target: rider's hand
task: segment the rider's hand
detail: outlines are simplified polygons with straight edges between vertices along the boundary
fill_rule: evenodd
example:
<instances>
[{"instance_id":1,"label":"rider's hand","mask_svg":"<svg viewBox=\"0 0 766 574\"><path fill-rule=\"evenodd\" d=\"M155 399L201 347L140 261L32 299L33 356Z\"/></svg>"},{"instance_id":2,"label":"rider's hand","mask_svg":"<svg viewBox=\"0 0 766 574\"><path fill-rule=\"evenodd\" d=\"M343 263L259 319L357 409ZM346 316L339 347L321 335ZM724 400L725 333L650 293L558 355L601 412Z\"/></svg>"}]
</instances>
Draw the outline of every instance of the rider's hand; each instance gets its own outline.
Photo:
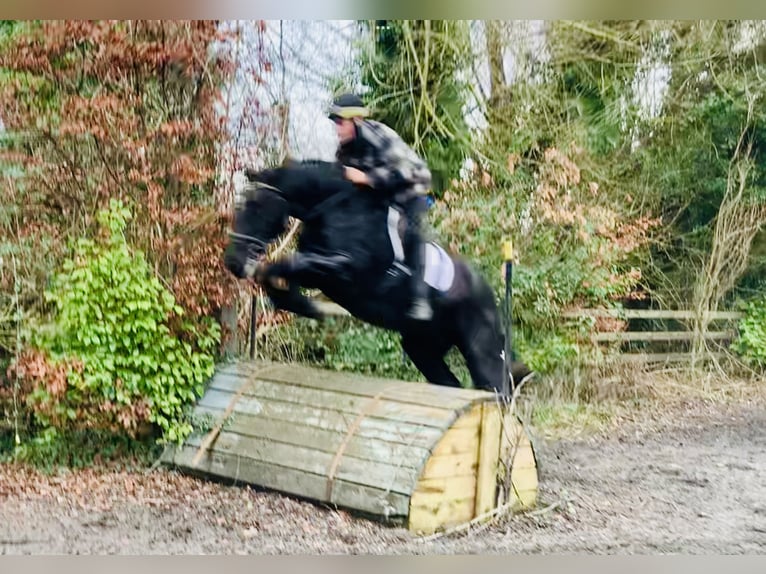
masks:
<instances>
[{"instance_id":1,"label":"rider's hand","mask_svg":"<svg viewBox=\"0 0 766 574\"><path fill-rule=\"evenodd\" d=\"M345 166L345 177L352 182L358 185L363 185L370 186L370 180L367 174L356 168Z\"/></svg>"}]
</instances>

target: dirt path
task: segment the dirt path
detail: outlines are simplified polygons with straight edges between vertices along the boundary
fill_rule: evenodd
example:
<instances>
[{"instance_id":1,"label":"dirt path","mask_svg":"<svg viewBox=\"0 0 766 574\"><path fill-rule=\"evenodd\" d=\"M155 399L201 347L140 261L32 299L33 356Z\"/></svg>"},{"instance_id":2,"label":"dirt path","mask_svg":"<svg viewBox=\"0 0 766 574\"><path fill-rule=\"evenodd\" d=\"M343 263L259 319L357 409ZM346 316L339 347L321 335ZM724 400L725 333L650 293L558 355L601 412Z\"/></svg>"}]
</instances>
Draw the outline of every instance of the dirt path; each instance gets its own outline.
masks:
<instances>
[{"instance_id":1,"label":"dirt path","mask_svg":"<svg viewBox=\"0 0 766 574\"><path fill-rule=\"evenodd\" d=\"M85 471L48 478L14 466L0 466L0 554L103 553L137 554L246 553L260 554L297 553L425 554L430 553L726 553L766 553L766 409L752 402L727 405L697 402L664 414L663 420L625 425L607 437L536 442L541 484L540 509L536 514L513 517L480 531L422 541L401 529L387 527L339 512L274 494L243 487L231 487L160 470L150 474L120 471Z\"/></svg>"}]
</instances>

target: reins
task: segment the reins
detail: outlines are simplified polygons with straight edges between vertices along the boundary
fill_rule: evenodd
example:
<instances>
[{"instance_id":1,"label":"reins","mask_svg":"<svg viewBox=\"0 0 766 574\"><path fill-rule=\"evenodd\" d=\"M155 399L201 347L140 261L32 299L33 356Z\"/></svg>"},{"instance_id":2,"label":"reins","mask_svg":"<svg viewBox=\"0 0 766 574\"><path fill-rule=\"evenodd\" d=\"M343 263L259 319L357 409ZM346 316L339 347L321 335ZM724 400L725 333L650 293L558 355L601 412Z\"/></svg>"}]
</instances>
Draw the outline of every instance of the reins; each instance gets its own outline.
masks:
<instances>
[{"instance_id":1,"label":"reins","mask_svg":"<svg viewBox=\"0 0 766 574\"><path fill-rule=\"evenodd\" d=\"M255 246L255 247L263 249L266 247L266 242L263 241L255 237L248 235L229 231L228 235L232 242L236 244L241 244L243 243Z\"/></svg>"}]
</instances>

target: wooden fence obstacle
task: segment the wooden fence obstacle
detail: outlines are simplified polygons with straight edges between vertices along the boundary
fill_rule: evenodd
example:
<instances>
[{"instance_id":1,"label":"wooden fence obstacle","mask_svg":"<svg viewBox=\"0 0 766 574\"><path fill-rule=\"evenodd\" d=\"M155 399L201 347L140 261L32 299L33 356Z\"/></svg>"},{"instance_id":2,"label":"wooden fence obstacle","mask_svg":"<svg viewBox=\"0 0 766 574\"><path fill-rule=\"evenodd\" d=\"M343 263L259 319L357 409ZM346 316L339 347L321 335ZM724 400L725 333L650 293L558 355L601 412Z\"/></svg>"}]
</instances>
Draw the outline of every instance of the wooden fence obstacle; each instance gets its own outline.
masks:
<instances>
[{"instance_id":1,"label":"wooden fence obstacle","mask_svg":"<svg viewBox=\"0 0 766 574\"><path fill-rule=\"evenodd\" d=\"M694 312L690 310L636 309L583 309L563 314L566 319L580 319L587 317L598 319L615 320L624 322L623 328L616 330L596 330L591 336L591 341L595 344L610 346L619 351L618 360L624 363L674 363L687 361L692 357L688 346L696 334L688 327L696 317ZM710 352L709 356L720 358L724 356L724 351L728 345L736 336L736 322L744 315L740 312L728 311L708 312L706 317L715 328L700 334L707 344L719 350ZM635 321L641 321L641 327L636 329Z\"/></svg>"},{"instance_id":2,"label":"wooden fence obstacle","mask_svg":"<svg viewBox=\"0 0 766 574\"><path fill-rule=\"evenodd\" d=\"M192 435L183 445L168 447L161 462L187 472L254 485L369 515L388 522L403 524L415 533L428 534L469 522L505 504L517 511L535 507L539 480L534 449L520 421L490 392L370 377L299 366L249 361L220 365L195 409L195 415L213 421L212 430Z\"/></svg>"}]
</instances>

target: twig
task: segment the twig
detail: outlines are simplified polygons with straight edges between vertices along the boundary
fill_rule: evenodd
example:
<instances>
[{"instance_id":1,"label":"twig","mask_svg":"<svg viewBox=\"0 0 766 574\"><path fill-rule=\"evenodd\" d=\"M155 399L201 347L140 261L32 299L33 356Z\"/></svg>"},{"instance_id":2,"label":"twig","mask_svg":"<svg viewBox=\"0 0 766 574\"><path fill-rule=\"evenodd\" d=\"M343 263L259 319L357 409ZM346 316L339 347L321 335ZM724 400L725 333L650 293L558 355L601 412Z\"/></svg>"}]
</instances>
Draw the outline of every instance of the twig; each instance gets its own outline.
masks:
<instances>
[{"instance_id":1,"label":"twig","mask_svg":"<svg viewBox=\"0 0 766 574\"><path fill-rule=\"evenodd\" d=\"M152 463L152 465L143 473L148 475L152 473L162 464L162 460L166 453L169 447L167 445L163 450L162 454Z\"/></svg>"},{"instance_id":2,"label":"twig","mask_svg":"<svg viewBox=\"0 0 766 574\"><path fill-rule=\"evenodd\" d=\"M563 506L567 501L567 499L560 499L545 507L532 511L528 512L526 516L541 516L553 511Z\"/></svg>"},{"instance_id":3,"label":"twig","mask_svg":"<svg viewBox=\"0 0 766 574\"><path fill-rule=\"evenodd\" d=\"M527 382L533 378L535 373L533 371L526 375L519 383L515 388L510 401L509 405L509 409L512 413L515 411L516 401L519 395L522 388Z\"/></svg>"},{"instance_id":4,"label":"twig","mask_svg":"<svg viewBox=\"0 0 766 574\"><path fill-rule=\"evenodd\" d=\"M512 450L508 455L508 459L504 462L505 472L503 486L503 496L510 498L510 491L513 486L515 493L518 499L518 492L515 491L511 476L513 468L513 464L519 447L519 435L513 441L508 433L508 429L505 424L505 417L503 417L501 411L502 429L502 434L506 440L514 445ZM515 417L516 400L523 386L534 376L534 372L531 372L523 378L515 388L510 401L508 403L508 412ZM503 398L495 403L499 405Z\"/></svg>"},{"instance_id":5,"label":"twig","mask_svg":"<svg viewBox=\"0 0 766 574\"><path fill-rule=\"evenodd\" d=\"M561 499L545 507L526 513L527 516L538 517L552 512L561 507L565 504L566 500L565 499ZM475 534L482 531L488 527L493 523L489 521L479 526L472 532Z\"/></svg>"},{"instance_id":6,"label":"twig","mask_svg":"<svg viewBox=\"0 0 766 574\"><path fill-rule=\"evenodd\" d=\"M22 545L35 543L39 543L50 542L51 538L43 539L34 539L27 537L17 539L0 539L0 545Z\"/></svg>"},{"instance_id":7,"label":"twig","mask_svg":"<svg viewBox=\"0 0 766 574\"><path fill-rule=\"evenodd\" d=\"M487 520L491 519L504 512L512 509L514 503L506 503L476 517L470 521L440 532L417 539L421 542L426 542L438 539L447 536L462 532Z\"/></svg>"}]
</instances>

